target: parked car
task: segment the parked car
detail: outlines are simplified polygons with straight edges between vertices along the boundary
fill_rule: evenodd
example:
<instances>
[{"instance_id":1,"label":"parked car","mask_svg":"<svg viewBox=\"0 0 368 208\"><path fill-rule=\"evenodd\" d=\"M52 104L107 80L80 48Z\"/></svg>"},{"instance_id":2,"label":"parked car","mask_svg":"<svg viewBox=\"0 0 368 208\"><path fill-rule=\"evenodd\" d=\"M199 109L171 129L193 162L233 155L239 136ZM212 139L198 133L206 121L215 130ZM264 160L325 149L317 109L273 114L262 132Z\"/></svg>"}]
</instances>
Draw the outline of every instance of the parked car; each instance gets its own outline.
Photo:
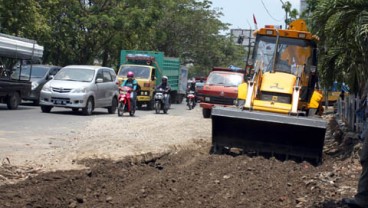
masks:
<instances>
[{"instance_id":1,"label":"parked car","mask_svg":"<svg viewBox=\"0 0 368 208\"><path fill-rule=\"evenodd\" d=\"M28 100L33 101L34 104L37 105L39 104L39 99L41 90L45 83L52 79L56 74L62 67L58 66L48 65L23 65L21 71L20 68L16 68L12 75L10 76L14 77L18 77L19 75L20 70L21 72L21 77L27 77L31 74L30 80L31 82L31 91L28 97L23 98L23 100Z\"/></svg>"},{"instance_id":2,"label":"parked car","mask_svg":"<svg viewBox=\"0 0 368 208\"><path fill-rule=\"evenodd\" d=\"M56 75L55 77L44 85L41 91L40 98L40 104L42 112L49 113L53 107L60 107L71 108L75 113L81 108L84 115L91 115L95 108L107 108L109 114L115 114L118 102L118 86L116 83L116 72L111 68L99 66L81 65L71 65L62 68Z\"/></svg>"}]
</instances>

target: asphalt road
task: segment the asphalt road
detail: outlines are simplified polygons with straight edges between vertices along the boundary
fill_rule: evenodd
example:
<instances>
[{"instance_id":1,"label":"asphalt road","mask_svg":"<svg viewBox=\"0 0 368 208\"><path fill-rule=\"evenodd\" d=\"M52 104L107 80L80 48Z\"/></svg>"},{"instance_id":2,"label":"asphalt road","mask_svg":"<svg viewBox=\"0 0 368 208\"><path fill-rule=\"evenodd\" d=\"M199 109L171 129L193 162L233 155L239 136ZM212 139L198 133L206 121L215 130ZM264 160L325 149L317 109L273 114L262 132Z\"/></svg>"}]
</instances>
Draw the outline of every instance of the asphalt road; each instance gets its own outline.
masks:
<instances>
[{"instance_id":1,"label":"asphalt road","mask_svg":"<svg viewBox=\"0 0 368 208\"><path fill-rule=\"evenodd\" d=\"M101 108L95 109L93 115L89 116L84 116L81 111L75 113L70 110L72 109L60 108L53 108L51 113L42 113L39 106L34 106L30 103L24 103L16 110L8 110L5 104L0 104L0 140L9 139L21 139L25 137L44 136L52 137L56 135L73 134L83 130L88 121L97 117L105 116L110 117L117 116L117 114L108 114L107 109ZM169 110L169 114L174 115L183 115L187 109L184 102L181 104L173 104ZM142 110L138 110L135 116L138 117L154 113L154 111Z\"/></svg>"},{"instance_id":2,"label":"asphalt road","mask_svg":"<svg viewBox=\"0 0 368 208\"><path fill-rule=\"evenodd\" d=\"M83 131L90 121L97 118L104 117L117 117L117 113L113 114L108 114L107 109L101 108L95 109L93 115L89 116L84 116L81 111L74 113L71 109L61 108L53 108L50 113L42 113L39 106L33 106L32 103L22 103L17 110L8 110L6 104L0 104L0 163L4 161L6 158L10 158L15 155L23 155L25 157L37 149L43 149L47 151L54 146L63 146L68 139L76 138L79 133ZM188 110L184 102L181 104L172 104L168 114L176 116L185 116ZM137 110L135 116L136 118L155 113L154 111L142 110ZM122 122L130 117L125 112ZM165 116L163 113L156 116Z\"/></svg>"}]
</instances>

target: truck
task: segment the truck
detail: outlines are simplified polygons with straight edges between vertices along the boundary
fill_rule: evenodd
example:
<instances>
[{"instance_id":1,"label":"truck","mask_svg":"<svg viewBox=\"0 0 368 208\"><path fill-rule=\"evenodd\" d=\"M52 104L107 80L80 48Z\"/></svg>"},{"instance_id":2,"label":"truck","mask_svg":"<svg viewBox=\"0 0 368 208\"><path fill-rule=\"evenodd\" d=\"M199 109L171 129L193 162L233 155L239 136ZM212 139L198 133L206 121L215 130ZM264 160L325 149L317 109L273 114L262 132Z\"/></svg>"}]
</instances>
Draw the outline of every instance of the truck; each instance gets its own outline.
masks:
<instances>
[{"instance_id":1,"label":"truck","mask_svg":"<svg viewBox=\"0 0 368 208\"><path fill-rule=\"evenodd\" d=\"M337 101L340 98L349 96L349 90L350 90L349 86L344 83L345 82L339 83L341 82L334 81L332 87L327 88L329 89L324 89L323 92L325 106L333 106Z\"/></svg>"},{"instance_id":2,"label":"truck","mask_svg":"<svg viewBox=\"0 0 368 208\"><path fill-rule=\"evenodd\" d=\"M210 118L212 109L215 106L230 106L234 105L237 98L238 90L238 85L244 82L244 70L235 69L220 67L213 67L211 72L209 74L207 79L202 88L197 91L200 99L200 106L202 109L202 114L204 118Z\"/></svg>"},{"instance_id":3,"label":"truck","mask_svg":"<svg viewBox=\"0 0 368 208\"><path fill-rule=\"evenodd\" d=\"M6 103L8 109L17 109L23 98L29 97L32 88L30 80L32 71L32 69L28 70L22 70L24 63L28 64L41 59L43 55L43 46L38 45L35 40L27 39L0 33L0 103Z\"/></svg>"},{"instance_id":4,"label":"truck","mask_svg":"<svg viewBox=\"0 0 368 208\"><path fill-rule=\"evenodd\" d=\"M222 153L232 148L238 148L244 153L253 153L271 155L281 159L294 159L298 161L304 160L316 164L321 164L327 122L320 117L323 111L322 102L323 97L322 92L318 89L317 50L318 37L309 32L303 19L292 21L287 29L282 29L272 26L266 26L255 31L256 39L251 62L254 63L254 74L245 84L239 85L238 98L242 98L244 102L235 107L216 107L212 109L212 144L211 153Z\"/></svg>"},{"instance_id":5,"label":"truck","mask_svg":"<svg viewBox=\"0 0 368 208\"><path fill-rule=\"evenodd\" d=\"M182 103L186 90L186 86L188 79L188 68L180 64L180 58L166 57L163 52L154 51L132 50L121 50L120 57L120 64L117 76L119 85L125 80L127 79L127 74L130 70L134 73L140 89L137 93L137 106L139 110L144 104L147 109L153 109L154 105L154 94L155 86L160 84L162 76L168 76L168 82L171 86L170 101L172 103Z\"/></svg>"}]
</instances>

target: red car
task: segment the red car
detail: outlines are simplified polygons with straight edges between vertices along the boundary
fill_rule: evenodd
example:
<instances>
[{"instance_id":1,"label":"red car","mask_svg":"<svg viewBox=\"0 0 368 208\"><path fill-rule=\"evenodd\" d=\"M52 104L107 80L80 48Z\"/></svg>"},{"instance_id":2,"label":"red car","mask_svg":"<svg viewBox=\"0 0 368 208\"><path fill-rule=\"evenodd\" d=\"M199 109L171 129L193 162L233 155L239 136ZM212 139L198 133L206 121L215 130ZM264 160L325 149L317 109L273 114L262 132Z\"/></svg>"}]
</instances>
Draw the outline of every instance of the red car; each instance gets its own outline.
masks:
<instances>
[{"instance_id":1,"label":"red car","mask_svg":"<svg viewBox=\"0 0 368 208\"><path fill-rule=\"evenodd\" d=\"M214 67L210 73L202 89L197 92L201 95L200 99L201 99L200 107L202 107L203 117L208 119L211 115L211 110L214 105L227 106L234 105L234 103L237 98L238 89L238 85L244 82L244 70L234 70L227 68Z\"/></svg>"}]
</instances>

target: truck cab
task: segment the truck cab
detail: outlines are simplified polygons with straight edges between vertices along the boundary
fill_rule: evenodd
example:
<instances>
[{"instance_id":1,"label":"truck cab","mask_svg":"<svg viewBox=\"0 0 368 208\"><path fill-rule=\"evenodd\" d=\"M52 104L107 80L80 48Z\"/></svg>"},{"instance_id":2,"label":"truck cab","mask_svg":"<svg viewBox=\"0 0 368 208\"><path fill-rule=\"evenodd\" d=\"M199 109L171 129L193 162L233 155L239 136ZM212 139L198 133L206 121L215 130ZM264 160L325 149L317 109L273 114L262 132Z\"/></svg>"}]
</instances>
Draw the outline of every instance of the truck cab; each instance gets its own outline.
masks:
<instances>
[{"instance_id":1,"label":"truck cab","mask_svg":"<svg viewBox=\"0 0 368 208\"><path fill-rule=\"evenodd\" d=\"M121 50L119 70L117 74L120 86L122 82L127 79L127 75L128 71L132 71L135 75L135 78L138 82L140 89L137 94L137 105L139 109L142 105L146 105L147 109L153 109L154 103L154 96L153 96L155 88L161 81L162 76L168 76L168 82L171 86L170 99L170 103L181 103L185 94L188 72L187 67L180 65L180 59L173 57L166 57L163 52L155 51L129 50Z\"/></svg>"},{"instance_id":2,"label":"truck cab","mask_svg":"<svg viewBox=\"0 0 368 208\"><path fill-rule=\"evenodd\" d=\"M235 70L228 68L214 67L210 73L202 89L197 92L201 95L200 100L201 98L200 106L202 109L203 117L208 119L211 115L211 111L214 105L221 106L230 106L234 105L237 98L238 92L238 86L244 82L244 70Z\"/></svg>"},{"instance_id":3,"label":"truck cab","mask_svg":"<svg viewBox=\"0 0 368 208\"><path fill-rule=\"evenodd\" d=\"M150 56L132 55L127 55L127 59L128 63L120 66L117 76L118 76L119 84L120 86L127 78L127 74L130 70L134 73L134 77L137 81L140 89L137 93L137 103L139 109L145 104L149 108L153 106L152 98L153 96L153 92L155 88L156 84L156 67L151 64L154 60L154 57Z\"/></svg>"},{"instance_id":4,"label":"truck cab","mask_svg":"<svg viewBox=\"0 0 368 208\"><path fill-rule=\"evenodd\" d=\"M32 87L30 79L31 79L31 75L35 74L35 72L32 73L32 66L27 70L24 64L31 63L39 62L43 55L43 46L38 45L35 40L28 39L9 35L0 33L0 103L6 103L8 109L17 109L22 100L26 98L30 95Z\"/></svg>"}]
</instances>

